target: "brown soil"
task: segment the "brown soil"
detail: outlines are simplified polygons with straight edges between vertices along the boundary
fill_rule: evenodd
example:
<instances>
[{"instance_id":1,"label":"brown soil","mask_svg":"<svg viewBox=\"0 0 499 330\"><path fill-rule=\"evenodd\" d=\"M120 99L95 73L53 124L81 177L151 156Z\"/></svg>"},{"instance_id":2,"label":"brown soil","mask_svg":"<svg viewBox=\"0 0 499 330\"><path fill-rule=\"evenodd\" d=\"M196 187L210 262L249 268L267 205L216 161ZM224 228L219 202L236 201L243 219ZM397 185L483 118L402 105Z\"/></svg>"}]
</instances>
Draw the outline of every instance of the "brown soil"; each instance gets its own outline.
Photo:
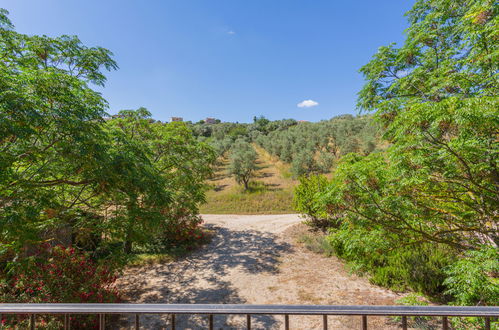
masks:
<instances>
[{"instance_id":1,"label":"brown soil","mask_svg":"<svg viewBox=\"0 0 499 330\"><path fill-rule=\"evenodd\" d=\"M342 305L373 305L394 304L399 295L390 291L370 284L368 280L348 273L341 261L334 257L329 258L308 251L295 240L307 230L298 215L205 215L206 226L216 231L213 240L202 249L179 261L126 270L118 284L125 293L127 301L135 303L204 303L225 304L229 303L246 304L319 304ZM290 329L322 329L322 318L318 316L290 316ZM329 329L359 329L361 320L359 316L348 316L342 317L328 316ZM282 316L252 316L252 329L283 329ZM177 329L204 329L208 326L206 316L179 316L177 320ZM245 327L244 318L236 316L215 316L215 329L240 329ZM169 316L142 316L143 329L166 329L169 324ZM383 317L369 317L369 329L397 329L397 325Z\"/></svg>"}]
</instances>

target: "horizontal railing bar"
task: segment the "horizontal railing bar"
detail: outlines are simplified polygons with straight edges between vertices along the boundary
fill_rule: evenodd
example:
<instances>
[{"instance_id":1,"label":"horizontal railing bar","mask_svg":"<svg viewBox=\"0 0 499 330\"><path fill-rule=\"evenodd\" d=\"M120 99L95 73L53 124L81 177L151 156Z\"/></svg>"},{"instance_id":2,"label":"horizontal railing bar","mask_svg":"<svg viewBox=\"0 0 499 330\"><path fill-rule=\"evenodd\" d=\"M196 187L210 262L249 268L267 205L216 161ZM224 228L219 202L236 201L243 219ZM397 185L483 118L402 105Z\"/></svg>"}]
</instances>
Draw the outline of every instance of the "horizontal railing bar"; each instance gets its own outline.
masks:
<instances>
[{"instance_id":1,"label":"horizontal railing bar","mask_svg":"<svg viewBox=\"0 0 499 330\"><path fill-rule=\"evenodd\" d=\"M0 314L265 314L282 315L286 314L293 315L373 315L424 316L498 317L499 317L499 307L493 306L380 306L354 305L350 306L332 305L257 305L235 304L0 304Z\"/></svg>"}]
</instances>

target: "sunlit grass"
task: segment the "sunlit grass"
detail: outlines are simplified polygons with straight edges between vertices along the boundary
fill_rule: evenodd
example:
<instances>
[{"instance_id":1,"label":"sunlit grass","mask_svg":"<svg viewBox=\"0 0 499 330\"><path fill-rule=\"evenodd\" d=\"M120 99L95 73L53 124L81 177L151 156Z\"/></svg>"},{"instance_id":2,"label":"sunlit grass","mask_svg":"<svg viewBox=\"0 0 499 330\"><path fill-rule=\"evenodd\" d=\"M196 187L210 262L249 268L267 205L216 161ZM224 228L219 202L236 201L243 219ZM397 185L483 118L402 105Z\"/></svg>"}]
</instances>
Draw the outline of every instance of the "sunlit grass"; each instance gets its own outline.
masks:
<instances>
[{"instance_id":1,"label":"sunlit grass","mask_svg":"<svg viewBox=\"0 0 499 330\"><path fill-rule=\"evenodd\" d=\"M292 205L293 193L292 188L270 191L258 187L250 188L250 191L244 192L237 187L228 192L218 193L214 191L207 192L207 203L201 206L200 212L206 214L276 214L293 213L295 212Z\"/></svg>"},{"instance_id":2,"label":"sunlit grass","mask_svg":"<svg viewBox=\"0 0 499 330\"><path fill-rule=\"evenodd\" d=\"M289 165L274 159L262 148L254 147L259 156L257 162L258 170L250 183L249 189L245 191L241 186L236 184L235 180L228 173L227 168L229 164L228 160L224 159L220 160L220 164L215 173L214 177L208 182L213 188L207 192L207 203L200 207L200 212L206 214L283 214L296 212L293 208L293 191L297 181L292 179L289 170Z\"/></svg>"},{"instance_id":3,"label":"sunlit grass","mask_svg":"<svg viewBox=\"0 0 499 330\"><path fill-rule=\"evenodd\" d=\"M143 253L139 254L135 254L131 255L127 263L127 266L132 267L140 267L148 265L152 265L162 263L167 263L176 260L174 256L164 253Z\"/></svg>"}]
</instances>

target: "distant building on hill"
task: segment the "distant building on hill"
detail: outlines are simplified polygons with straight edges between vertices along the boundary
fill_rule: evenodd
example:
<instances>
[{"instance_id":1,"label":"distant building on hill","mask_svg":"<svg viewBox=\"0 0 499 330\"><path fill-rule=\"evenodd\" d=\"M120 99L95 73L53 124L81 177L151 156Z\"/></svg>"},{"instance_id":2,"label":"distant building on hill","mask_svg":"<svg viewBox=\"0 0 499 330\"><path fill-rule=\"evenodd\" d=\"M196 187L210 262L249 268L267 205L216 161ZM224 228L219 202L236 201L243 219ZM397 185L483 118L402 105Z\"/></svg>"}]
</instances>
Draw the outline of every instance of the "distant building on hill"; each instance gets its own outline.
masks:
<instances>
[{"instance_id":1,"label":"distant building on hill","mask_svg":"<svg viewBox=\"0 0 499 330\"><path fill-rule=\"evenodd\" d=\"M204 122L207 124L216 124L218 122L216 118L208 118L210 117L206 118Z\"/></svg>"},{"instance_id":2,"label":"distant building on hill","mask_svg":"<svg viewBox=\"0 0 499 330\"><path fill-rule=\"evenodd\" d=\"M181 122L183 121L183 117L171 117L171 120L169 121L174 122Z\"/></svg>"},{"instance_id":3,"label":"distant building on hill","mask_svg":"<svg viewBox=\"0 0 499 330\"><path fill-rule=\"evenodd\" d=\"M299 120L296 122L301 123L306 123L310 121L305 120Z\"/></svg>"}]
</instances>

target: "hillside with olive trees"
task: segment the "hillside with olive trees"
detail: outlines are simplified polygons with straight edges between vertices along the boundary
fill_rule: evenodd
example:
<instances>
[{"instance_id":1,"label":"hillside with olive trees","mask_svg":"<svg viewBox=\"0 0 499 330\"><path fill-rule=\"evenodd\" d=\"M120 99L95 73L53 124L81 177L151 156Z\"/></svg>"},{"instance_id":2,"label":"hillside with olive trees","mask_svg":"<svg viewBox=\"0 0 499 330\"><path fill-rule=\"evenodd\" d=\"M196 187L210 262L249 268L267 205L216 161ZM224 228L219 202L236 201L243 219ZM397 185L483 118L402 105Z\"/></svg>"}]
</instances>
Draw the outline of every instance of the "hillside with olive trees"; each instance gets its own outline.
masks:
<instances>
[{"instance_id":1,"label":"hillside with olive trees","mask_svg":"<svg viewBox=\"0 0 499 330\"><path fill-rule=\"evenodd\" d=\"M300 122L290 119L271 121L263 117L255 117L251 124L229 123L206 124L202 122L191 124L191 128L200 141L206 142L214 148L218 156L213 175L208 182L211 188L207 194L207 203L200 208L203 213L259 214L264 213L294 213L293 198L293 191L300 177L305 177L316 174L330 175L341 157L350 153L368 154L379 150L384 146L379 141L380 130L370 116L360 116L344 115L317 122Z\"/></svg>"}]
</instances>

